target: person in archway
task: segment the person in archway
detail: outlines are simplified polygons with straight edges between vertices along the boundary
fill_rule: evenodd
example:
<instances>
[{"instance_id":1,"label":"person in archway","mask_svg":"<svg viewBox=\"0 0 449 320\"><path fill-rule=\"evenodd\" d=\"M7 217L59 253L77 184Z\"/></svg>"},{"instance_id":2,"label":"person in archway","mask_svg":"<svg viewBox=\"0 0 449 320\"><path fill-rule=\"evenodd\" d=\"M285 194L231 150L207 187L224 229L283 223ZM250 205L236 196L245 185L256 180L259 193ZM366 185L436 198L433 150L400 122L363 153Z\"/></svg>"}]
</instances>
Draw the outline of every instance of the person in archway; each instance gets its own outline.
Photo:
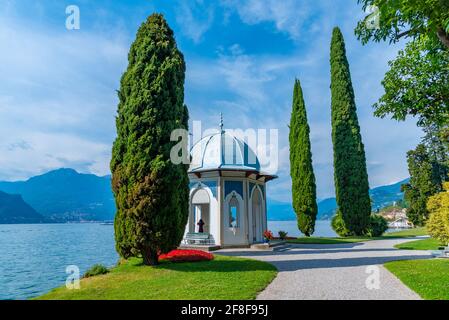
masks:
<instances>
[{"instance_id":1,"label":"person in archway","mask_svg":"<svg viewBox=\"0 0 449 320\"><path fill-rule=\"evenodd\" d=\"M201 218L197 224L199 227L198 232L200 233L204 233L204 226L205 224L203 220Z\"/></svg>"}]
</instances>

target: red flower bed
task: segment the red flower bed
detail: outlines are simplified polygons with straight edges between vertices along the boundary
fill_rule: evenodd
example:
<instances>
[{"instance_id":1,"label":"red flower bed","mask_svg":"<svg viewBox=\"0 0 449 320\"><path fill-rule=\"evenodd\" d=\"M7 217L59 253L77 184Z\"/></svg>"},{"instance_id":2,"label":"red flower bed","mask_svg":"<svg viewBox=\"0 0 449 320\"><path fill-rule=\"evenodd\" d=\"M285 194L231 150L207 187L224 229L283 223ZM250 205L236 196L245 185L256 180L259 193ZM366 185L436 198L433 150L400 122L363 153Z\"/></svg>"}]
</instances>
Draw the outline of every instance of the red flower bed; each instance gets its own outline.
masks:
<instances>
[{"instance_id":1,"label":"red flower bed","mask_svg":"<svg viewBox=\"0 0 449 320\"><path fill-rule=\"evenodd\" d=\"M187 262L206 261L213 260L214 258L213 254L199 250L183 250L177 249L179 250L173 250L166 254L163 254L159 256L160 261L161 260L168 260L174 262Z\"/></svg>"}]
</instances>

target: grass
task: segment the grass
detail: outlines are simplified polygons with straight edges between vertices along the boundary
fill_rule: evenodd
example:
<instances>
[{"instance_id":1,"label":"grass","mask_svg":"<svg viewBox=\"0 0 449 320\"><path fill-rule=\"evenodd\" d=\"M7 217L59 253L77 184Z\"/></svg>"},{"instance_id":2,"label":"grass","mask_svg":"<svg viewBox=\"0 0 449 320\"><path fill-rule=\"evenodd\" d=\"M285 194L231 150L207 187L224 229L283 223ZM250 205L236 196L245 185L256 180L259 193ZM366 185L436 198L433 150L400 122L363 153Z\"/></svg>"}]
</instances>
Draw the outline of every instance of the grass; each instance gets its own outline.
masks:
<instances>
[{"instance_id":1,"label":"grass","mask_svg":"<svg viewBox=\"0 0 449 320\"><path fill-rule=\"evenodd\" d=\"M373 240L391 239L398 238L403 238L421 236L426 235L427 233L425 228L414 228L395 232L387 233L380 237L372 237L374 238L366 237L302 237L295 239L288 240L287 242L291 243L300 244L335 244L354 243Z\"/></svg>"},{"instance_id":2,"label":"grass","mask_svg":"<svg viewBox=\"0 0 449 320\"><path fill-rule=\"evenodd\" d=\"M384 234L382 237L385 238L392 238L405 237L409 237L424 236L428 234L426 228L424 227L419 227L421 228L405 229L407 230L397 231L393 232Z\"/></svg>"},{"instance_id":3,"label":"grass","mask_svg":"<svg viewBox=\"0 0 449 320\"><path fill-rule=\"evenodd\" d=\"M287 240L288 243L303 244L337 244L352 243L361 242L369 240L371 240L371 238L365 237L299 237L301 238Z\"/></svg>"},{"instance_id":4,"label":"grass","mask_svg":"<svg viewBox=\"0 0 449 320\"><path fill-rule=\"evenodd\" d=\"M223 299L240 300L255 299L256 295L261 291L273 280L277 273L276 268L269 264L261 261L216 255L214 260L201 262L185 263L162 262L159 266L151 267L142 265L141 259L132 259L112 269L108 274L82 279L79 290L70 290L63 287L58 288L38 298L46 300L169 300L219 300Z\"/></svg>"},{"instance_id":5,"label":"grass","mask_svg":"<svg viewBox=\"0 0 449 320\"><path fill-rule=\"evenodd\" d=\"M396 245L395 244L395 248L399 249L408 250L438 250L440 246L444 246L437 240L432 238L428 238L426 239L412 241Z\"/></svg>"},{"instance_id":6,"label":"grass","mask_svg":"<svg viewBox=\"0 0 449 320\"><path fill-rule=\"evenodd\" d=\"M389 262L385 264L385 267L402 281L406 285L420 295L423 299L430 300L449 300L449 259L434 259L430 260L414 260Z\"/></svg>"}]
</instances>

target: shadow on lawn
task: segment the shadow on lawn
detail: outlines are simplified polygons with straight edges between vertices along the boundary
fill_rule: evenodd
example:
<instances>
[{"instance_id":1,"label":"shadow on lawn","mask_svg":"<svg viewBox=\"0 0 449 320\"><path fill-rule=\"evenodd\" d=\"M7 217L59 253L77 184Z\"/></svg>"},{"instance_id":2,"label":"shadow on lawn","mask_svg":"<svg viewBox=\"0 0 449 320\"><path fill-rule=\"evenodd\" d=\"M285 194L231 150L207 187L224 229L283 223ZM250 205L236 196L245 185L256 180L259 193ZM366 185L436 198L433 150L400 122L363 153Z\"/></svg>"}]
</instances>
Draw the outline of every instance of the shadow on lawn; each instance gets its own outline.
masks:
<instances>
[{"instance_id":1,"label":"shadow on lawn","mask_svg":"<svg viewBox=\"0 0 449 320\"><path fill-rule=\"evenodd\" d=\"M155 268L166 270L185 272L242 272L265 271L276 271L276 268L272 265L266 262L261 261L244 259L238 260L231 260L220 258L209 261L193 262L173 262L163 261Z\"/></svg>"}]
</instances>

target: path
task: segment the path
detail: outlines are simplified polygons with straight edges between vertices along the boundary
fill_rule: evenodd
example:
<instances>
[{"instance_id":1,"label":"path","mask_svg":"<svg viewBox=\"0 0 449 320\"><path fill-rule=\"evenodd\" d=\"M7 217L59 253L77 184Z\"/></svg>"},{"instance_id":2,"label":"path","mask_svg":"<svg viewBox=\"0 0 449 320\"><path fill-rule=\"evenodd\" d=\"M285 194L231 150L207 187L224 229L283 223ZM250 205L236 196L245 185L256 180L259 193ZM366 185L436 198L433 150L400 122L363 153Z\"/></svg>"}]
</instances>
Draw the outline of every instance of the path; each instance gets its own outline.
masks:
<instances>
[{"instance_id":1,"label":"path","mask_svg":"<svg viewBox=\"0 0 449 320\"><path fill-rule=\"evenodd\" d=\"M408 300L421 299L418 295L403 284L392 274L382 266L383 263L394 260L421 259L430 257L430 253L425 251L398 250L392 247L399 243L410 241L410 239L389 239L346 244L326 245L297 244L289 246L286 250L274 251L258 251L246 249L235 249L219 250L220 254L253 258L271 263L276 266L279 272L276 278L263 292L259 294L258 299L325 299L338 300L342 299L369 300L380 300L384 299L401 300ZM366 284L367 278L373 273L367 273L368 266L377 266L380 274L378 289L368 289Z\"/></svg>"}]
</instances>

